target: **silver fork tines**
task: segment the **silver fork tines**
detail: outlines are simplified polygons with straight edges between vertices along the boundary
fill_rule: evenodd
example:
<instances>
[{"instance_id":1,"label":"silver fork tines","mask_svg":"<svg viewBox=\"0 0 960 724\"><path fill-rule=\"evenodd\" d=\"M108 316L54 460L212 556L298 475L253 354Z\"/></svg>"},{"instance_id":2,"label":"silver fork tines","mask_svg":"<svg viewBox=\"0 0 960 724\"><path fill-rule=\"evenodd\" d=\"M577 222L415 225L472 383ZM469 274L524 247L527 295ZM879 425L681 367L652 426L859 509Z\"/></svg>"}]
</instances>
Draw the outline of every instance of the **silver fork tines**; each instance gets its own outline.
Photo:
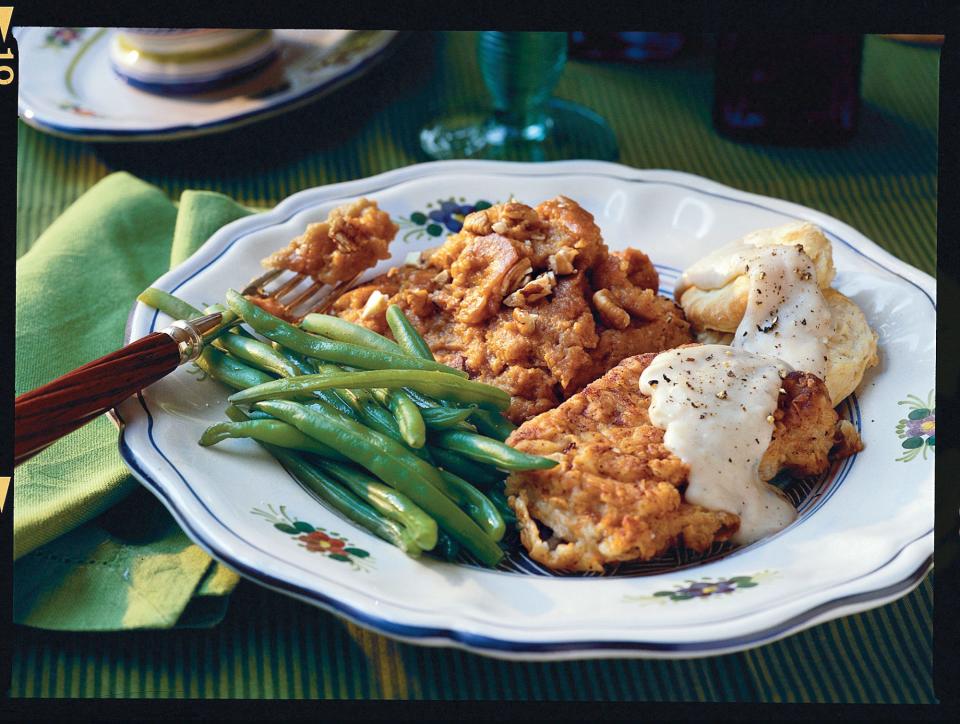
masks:
<instances>
[{"instance_id":1,"label":"silver fork tines","mask_svg":"<svg viewBox=\"0 0 960 724\"><path fill-rule=\"evenodd\" d=\"M351 288L361 276L362 271L351 279L332 286L326 285L303 274L295 274L286 270L271 269L253 280L242 291L243 295L270 300L281 308L288 319L299 320L309 312L325 312L336 298Z\"/></svg>"}]
</instances>

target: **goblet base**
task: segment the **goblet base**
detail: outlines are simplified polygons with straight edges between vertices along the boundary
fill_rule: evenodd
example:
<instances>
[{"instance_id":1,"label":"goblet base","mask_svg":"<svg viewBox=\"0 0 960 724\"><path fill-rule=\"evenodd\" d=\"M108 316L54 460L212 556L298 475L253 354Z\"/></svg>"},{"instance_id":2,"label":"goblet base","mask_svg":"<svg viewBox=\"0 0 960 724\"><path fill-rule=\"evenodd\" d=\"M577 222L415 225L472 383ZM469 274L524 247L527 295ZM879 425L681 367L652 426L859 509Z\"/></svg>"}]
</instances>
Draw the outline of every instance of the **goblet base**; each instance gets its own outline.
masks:
<instances>
[{"instance_id":1,"label":"goblet base","mask_svg":"<svg viewBox=\"0 0 960 724\"><path fill-rule=\"evenodd\" d=\"M544 161L574 159L617 160L618 148L615 135L603 118L585 106L565 100L551 99L545 106L543 115L524 126L508 125L491 113L474 112L456 113L438 119L422 129L420 136L421 149L431 160L470 159L526 161Z\"/></svg>"}]
</instances>

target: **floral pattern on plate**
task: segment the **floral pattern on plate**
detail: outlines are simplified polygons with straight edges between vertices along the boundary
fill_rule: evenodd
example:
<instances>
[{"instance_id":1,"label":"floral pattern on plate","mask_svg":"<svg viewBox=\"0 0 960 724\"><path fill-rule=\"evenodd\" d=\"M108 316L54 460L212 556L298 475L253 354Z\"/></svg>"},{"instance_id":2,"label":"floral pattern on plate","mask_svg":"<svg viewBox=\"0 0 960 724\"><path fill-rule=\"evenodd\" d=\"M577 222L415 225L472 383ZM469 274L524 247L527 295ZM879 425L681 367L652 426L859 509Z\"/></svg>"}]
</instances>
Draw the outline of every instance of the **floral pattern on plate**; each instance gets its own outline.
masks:
<instances>
[{"instance_id":1,"label":"floral pattern on plate","mask_svg":"<svg viewBox=\"0 0 960 724\"><path fill-rule=\"evenodd\" d=\"M56 49L68 47L81 38L86 28L71 28L63 27L61 28L51 28L45 38L45 47L56 48Z\"/></svg>"},{"instance_id":2,"label":"floral pattern on plate","mask_svg":"<svg viewBox=\"0 0 960 724\"><path fill-rule=\"evenodd\" d=\"M69 101L64 101L58 104L59 109L81 116L90 117L98 117L99 114L77 103Z\"/></svg>"},{"instance_id":3,"label":"floral pattern on plate","mask_svg":"<svg viewBox=\"0 0 960 724\"><path fill-rule=\"evenodd\" d=\"M450 197L446 199L438 199L434 202L429 202L425 204L426 211L414 211L407 217L397 216L401 228L407 228L402 237L403 241L418 240L426 236L433 237L439 237L446 232L451 233L459 232L462 228L464 218L470 213L488 208L501 202L491 202L479 199L470 204L466 204L466 197Z\"/></svg>"},{"instance_id":4,"label":"floral pattern on plate","mask_svg":"<svg viewBox=\"0 0 960 724\"><path fill-rule=\"evenodd\" d=\"M340 534L289 516L284 505L280 505L278 510L268 503L267 510L255 508L250 512L273 524L274 528L290 536L309 552L318 553L332 560L343 563L349 563L355 570L368 570L373 567L373 562L368 551L352 545L348 539Z\"/></svg>"},{"instance_id":5,"label":"floral pattern on plate","mask_svg":"<svg viewBox=\"0 0 960 724\"><path fill-rule=\"evenodd\" d=\"M899 401L897 405L906 405L909 410L906 418L899 420L896 427L896 434L902 440L901 446L906 452L895 460L901 462L908 462L920 455L926 460L928 448L932 453L935 449L935 403L934 390L930 390L926 402L915 395L908 395L906 399Z\"/></svg>"},{"instance_id":6,"label":"floral pattern on plate","mask_svg":"<svg viewBox=\"0 0 960 724\"><path fill-rule=\"evenodd\" d=\"M675 584L673 590L659 590L650 595L624 596L625 601L643 603L658 601L684 601L699 598L719 597L723 594L730 594L742 589L757 587L763 579L776 575L774 571L762 571L751 575L744 575L727 578L714 578L707 576L696 579L687 579L681 584Z\"/></svg>"}]
</instances>

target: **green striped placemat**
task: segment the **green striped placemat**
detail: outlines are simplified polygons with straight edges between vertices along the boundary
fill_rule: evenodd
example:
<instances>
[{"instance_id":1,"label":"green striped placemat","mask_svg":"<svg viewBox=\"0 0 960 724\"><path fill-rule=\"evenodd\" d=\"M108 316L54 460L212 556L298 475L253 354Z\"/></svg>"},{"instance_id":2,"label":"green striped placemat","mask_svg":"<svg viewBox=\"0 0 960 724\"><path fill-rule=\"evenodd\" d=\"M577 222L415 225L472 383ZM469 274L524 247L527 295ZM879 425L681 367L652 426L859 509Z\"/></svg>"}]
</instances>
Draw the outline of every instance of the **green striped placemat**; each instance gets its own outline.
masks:
<instances>
[{"instance_id":1,"label":"green striped placemat","mask_svg":"<svg viewBox=\"0 0 960 724\"><path fill-rule=\"evenodd\" d=\"M120 697L481 699L928 703L934 701L931 676L932 582L929 576L915 592L887 606L818 626L776 643L743 653L704 659L668 661L623 660L537 664L501 662L457 651L405 645L368 632L314 608L245 582L236 590L225 622L213 629L78 635L18 628L13 651L12 696ZM835 149L793 149L746 146L717 137L710 125L711 72L709 59L690 58L667 64L633 66L569 62L556 94L587 104L607 118L620 140L622 162L640 168L669 168L699 174L748 191L787 199L841 218L907 262L931 274L935 271L938 80L939 52L869 37L865 45L862 128L850 145ZM362 177L419 161L415 147L418 127L444 110L485 102L470 34L415 34L391 61L330 98L296 112L225 135L168 145L93 146L50 137L21 125L18 155L18 255L71 202L108 172L125 168L176 197L186 188L214 189L252 206L270 206L298 189Z\"/></svg>"},{"instance_id":2,"label":"green striped placemat","mask_svg":"<svg viewBox=\"0 0 960 724\"><path fill-rule=\"evenodd\" d=\"M929 577L914 594L885 607L822 625L767 646L743 653L703 659L664 661L626 660L544 663L508 663L458 651L406 645L372 633L312 607L245 582L234 593L226 620L215 629L71 634L19 629L13 663L12 688L13 696L72 697L306 698L451 700L476 699L641 701L919 703L932 701L930 646L932 584Z\"/></svg>"}]
</instances>

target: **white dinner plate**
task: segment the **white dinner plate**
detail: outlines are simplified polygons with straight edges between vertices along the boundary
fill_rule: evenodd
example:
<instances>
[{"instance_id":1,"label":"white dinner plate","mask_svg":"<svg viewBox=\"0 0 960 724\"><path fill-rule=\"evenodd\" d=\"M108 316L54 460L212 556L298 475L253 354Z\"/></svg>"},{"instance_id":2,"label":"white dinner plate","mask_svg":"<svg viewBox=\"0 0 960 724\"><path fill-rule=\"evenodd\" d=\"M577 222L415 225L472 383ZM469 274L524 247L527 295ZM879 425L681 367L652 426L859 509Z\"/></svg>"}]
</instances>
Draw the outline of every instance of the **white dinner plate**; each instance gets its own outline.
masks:
<instances>
[{"instance_id":1,"label":"white dinner plate","mask_svg":"<svg viewBox=\"0 0 960 724\"><path fill-rule=\"evenodd\" d=\"M815 624L892 601L918 585L933 561L935 280L886 253L854 229L822 213L787 202L745 193L693 175L588 161L529 164L453 161L410 166L374 177L301 191L270 211L233 222L217 232L194 256L155 282L199 307L221 301L228 287L241 288L262 270L258 262L343 202L365 195L376 200L401 226L388 259L367 276L402 262L409 251L433 247L474 205L516 198L532 204L564 193L593 213L610 248L638 247L650 255L661 273L661 293L669 294L680 270L716 247L755 229L804 218L820 226L832 240L837 288L857 303L879 335L880 362L839 410L860 429L866 450L835 465L825 476L790 486L799 519L782 532L741 549L718 548L702 558L675 554L647 563L621 567L611 575L553 575L517 551L497 570L408 556L327 510L251 440L233 440L205 450L196 444L204 428L223 418L228 390L187 365L118 407L122 457L200 546L251 580L312 603L386 635L421 644L457 646L492 656L538 660L605 656L686 657L726 653L770 642ZM127 339L140 338L170 322L164 315L138 303L131 313Z\"/></svg>"},{"instance_id":2,"label":"white dinner plate","mask_svg":"<svg viewBox=\"0 0 960 724\"><path fill-rule=\"evenodd\" d=\"M194 96L159 95L133 88L116 75L109 60L110 28L52 28L32 27L15 29L20 55L19 118L40 130L73 139L96 141L172 140L230 129L295 108L335 89L367 70L387 53L398 33L394 31L309 30L275 30L280 56L268 68L249 79L229 88Z\"/></svg>"}]
</instances>

